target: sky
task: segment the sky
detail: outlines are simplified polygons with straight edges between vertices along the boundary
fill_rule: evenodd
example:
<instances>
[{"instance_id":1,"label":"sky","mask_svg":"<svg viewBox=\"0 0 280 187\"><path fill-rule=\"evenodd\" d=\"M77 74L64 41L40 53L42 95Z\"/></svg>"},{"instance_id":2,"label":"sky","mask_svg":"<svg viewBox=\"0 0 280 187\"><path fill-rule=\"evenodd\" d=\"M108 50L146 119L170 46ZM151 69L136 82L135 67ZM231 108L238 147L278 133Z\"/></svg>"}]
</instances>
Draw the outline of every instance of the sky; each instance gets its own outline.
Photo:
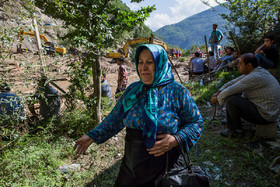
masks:
<instances>
[{"instance_id":1,"label":"sky","mask_svg":"<svg viewBox=\"0 0 280 187\"><path fill-rule=\"evenodd\" d=\"M155 31L163 26L177 23L188 17L201 12L207 9L209 9L209 7L205 5L199 0L144 0L143 2L139 3L130 3L130 0L122 0L122 2L126 4L131 10L136 10L140 9L141 5L143 7L155 5L156 10L153 11L150 16L145 22L146 25L153 31ZM217 5L214 1L215 0L209 0L210 5L214 6ZM224 2L223 0L221 1L218 2Z\"/></svg>"}]
</instances>

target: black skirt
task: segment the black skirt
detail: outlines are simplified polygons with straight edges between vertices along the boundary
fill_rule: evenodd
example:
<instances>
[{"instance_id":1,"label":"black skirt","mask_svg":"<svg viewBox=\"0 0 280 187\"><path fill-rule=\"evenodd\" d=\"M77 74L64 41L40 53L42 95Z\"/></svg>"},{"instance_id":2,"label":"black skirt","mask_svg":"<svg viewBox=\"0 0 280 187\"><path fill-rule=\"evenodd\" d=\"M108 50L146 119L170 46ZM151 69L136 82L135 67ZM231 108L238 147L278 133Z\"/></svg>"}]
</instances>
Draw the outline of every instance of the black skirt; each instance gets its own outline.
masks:
<instances>
[{"instance_id":1,"label":"black skirt","mask_svg":"<svg viewBox=\"0 0 280 187\"><path fill-rule=\"evenodd\" d=\"M166 165L166 152L163 156L155 157L153 155L149 155L146 147L143 140L142 136L142 132L143 131L129 128L125 128L127 133L125 139L125 151L124 155L120 169L115 185L115 187L142 187L140 186L147 187L154 186L154 183L158 176L164 173ZM173 164L177 161L179 154L178 149L174 148L169 151L168 157L169 159L169 168L173 166Z\"/></svg>"}]
</instances>

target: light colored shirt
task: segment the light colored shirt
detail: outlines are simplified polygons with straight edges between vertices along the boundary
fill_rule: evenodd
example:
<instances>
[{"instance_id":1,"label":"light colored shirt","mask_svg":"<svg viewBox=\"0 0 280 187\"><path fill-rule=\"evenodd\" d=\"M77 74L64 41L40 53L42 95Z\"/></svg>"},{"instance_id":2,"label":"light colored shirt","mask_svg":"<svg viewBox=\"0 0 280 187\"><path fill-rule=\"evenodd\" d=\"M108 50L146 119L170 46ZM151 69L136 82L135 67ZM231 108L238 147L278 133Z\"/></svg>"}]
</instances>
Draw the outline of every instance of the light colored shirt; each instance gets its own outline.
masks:
<instances>
[{"instance_id":1,"label":"light colored shirt","mask_svg":"<svg viewBox=\"0 0 280 187\"><path fill-rule=\"evenodd\" d=\"M111 101L113 99L112 96L112 94L110 86L107 80L103 80L105 81L101 83L101 96L104 97L108 97Z\"/></svg>"},{"instance_id":2,"label":"light colored shirt","mask_svg":"<svg viewBox=\"0 0 280 187\"><path fill-rule=\"evenodd\" d=\"M223 105L227 97L235 94L242 93L244 98L246 98L254 104L263 118L268 121L274 122L279 118L280 110L280 86L277 80L266 70L261 67L256 67L252 72L247 75L243 75L231 81L226 84L220 89L221 93L219 94L217 98L220 105Z\"/></svg>"},{"instance_id":3,"label":"light colored shirt","mask_svg":"<svg viewBox=\"0 0 280 187\"><path fill-rule=\"evenodd\" d=\"M215 64L216 60L214 56L209 56L209 59L210 69L214 70L213 69L215 68ZM204 63L204 64L208 65L207 62L207 58L203 61Z\"/></svg>"},{"instance_id":4,"label":"light colored shirt","mask_svg":"<svg viewBox=\"0 0 280 187\"><path fill-rule=\"evenodd\" d=\"M190 62L192 62L191 66L191 70L194 72L203 72L204 70L203 66L204 64L203 60L201 58L197 57Z\"/></svg>"}]
</instances>

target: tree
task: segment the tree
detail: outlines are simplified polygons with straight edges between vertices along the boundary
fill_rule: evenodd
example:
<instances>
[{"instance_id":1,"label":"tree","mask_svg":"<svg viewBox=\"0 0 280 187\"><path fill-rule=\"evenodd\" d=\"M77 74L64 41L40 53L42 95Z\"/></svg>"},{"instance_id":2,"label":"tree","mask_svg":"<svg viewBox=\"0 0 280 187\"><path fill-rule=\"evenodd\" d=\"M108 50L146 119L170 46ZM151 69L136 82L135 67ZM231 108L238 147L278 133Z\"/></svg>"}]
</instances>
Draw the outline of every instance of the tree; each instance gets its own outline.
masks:
<instances>
[{"instance_id":1,"label":"tree","mask_svg":"<svg viewBox=\"0 0 280 187\"><path fill-rule=\"evenodd\" d=\"M34 0L37 6L44 10L45 13L50 15L54 18L63 20L65 27L70 29L70 32L66 34L65 38L70 38L73 46L82 46L87 54L85 58L82 61L81 67L85 68L86 70L78 73L85 73L81 76L87 79L91 74L93 77L94 96L93 111L93 115L97 125L101 120L101 111L100 107L101 99L101 94L100 79L101 71L99 59L100 54L103 53L103 49L113 43L114 37L125 31L131 31L138 25L142 25L146 19L154 9L154 6L142 7L141 9L134 12L127 9L120 8L120 0L58 0L54 1ZM140 2L143 0L131 0L131 2ZM77 88L82 89L81 84ZM88 71L91 67L92 72Z\"/></svg>"},{"instance_id":2,"label":"tree","mask_svg":"<svg viewBox=\"0 0 280 187\"><path fill-rule=\"evenodd\" d=\"M219 5L224 7L230 10L230 14L219 14L229 22L228 29L232 30L233 33L242 53L248 52L252 52L256 49L259 44L263 42L263 37L274 29L276 25L280 20L280 13L279 0L229 0L225 3L221 3L219 0L215 0ZM203 3L209 5L207 1L202 0Z\"/></svg>"}]
</instances>

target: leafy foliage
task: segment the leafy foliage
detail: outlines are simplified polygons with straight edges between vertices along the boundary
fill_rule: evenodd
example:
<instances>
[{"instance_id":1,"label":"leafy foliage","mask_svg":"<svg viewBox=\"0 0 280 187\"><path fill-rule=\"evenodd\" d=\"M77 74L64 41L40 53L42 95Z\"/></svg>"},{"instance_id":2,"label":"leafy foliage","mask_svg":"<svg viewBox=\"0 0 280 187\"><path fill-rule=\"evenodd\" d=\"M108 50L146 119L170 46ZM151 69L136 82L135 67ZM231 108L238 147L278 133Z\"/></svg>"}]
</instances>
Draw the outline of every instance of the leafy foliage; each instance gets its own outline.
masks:
<instances>
[{"instance_id":1,"label":"leafy foliage","mask_svg":"<svg viewBox=\"0 0 280 187\"><path fill-rule=\"evenodd\" d=\"M52 17L63 20L65 24L64 26L71 29L66 35L65 38L71 38L71 44L74 46L83 47L85 52L87 53L85 58L82 58L80 65L73 64L72 68L75 69L83 67L85 71L81 71L77 70L78 75L73 77L76 79L72 81L72 91L79 93L85 104L88 102L88 98L84 96L83 89L84 85L80 84L79 80L83 80L83 84L87 83L91 75L93 78L93 84L91 85L94 89L93 96L94 99L92 112L97 124L101 121L100 109L101 105L101 99L100 78L101 72L99 60L99 56L102 52L104 47L111 46L115 37L121 35L119 34L125 31L132 31L138 24L142 25L145 20L150 14L154 10L154 6L142 7L141 9L134 12L129 10L124 6L120 7L120 1L118 0L113 1L107 0L98 0L94 1L90 0L79 1L81 0L68 1L62 0L52 1L36 0L35 2L37 6L41 8L48 14L52 15ZM92 73L89 72L91 68Z\"/></svg>"}]
</instances>

